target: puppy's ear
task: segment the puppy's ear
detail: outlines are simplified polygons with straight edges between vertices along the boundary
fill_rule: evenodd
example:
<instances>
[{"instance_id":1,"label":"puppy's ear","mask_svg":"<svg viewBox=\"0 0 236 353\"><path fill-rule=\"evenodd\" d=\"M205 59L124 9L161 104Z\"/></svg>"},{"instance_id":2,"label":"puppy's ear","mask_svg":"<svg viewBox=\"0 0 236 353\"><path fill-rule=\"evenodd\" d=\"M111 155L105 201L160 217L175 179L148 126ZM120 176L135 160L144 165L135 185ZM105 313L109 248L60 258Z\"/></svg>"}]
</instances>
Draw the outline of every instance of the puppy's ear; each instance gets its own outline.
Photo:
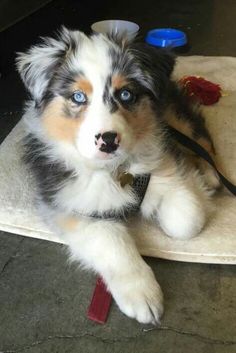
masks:
<instances>
[{"instance_id":1,"label":"puppy's ear","mask_svg":"<svg viewBox=\"0 0 236 353\"><path fill-rule=\"evenodd\" d=\"M169 78L171 74L173 71L175 64L175 59L174 54L167 50L163 49L158 49L154 48L155 53L154 55L155 63L166 75Z\"/></svg>"},{"instance_id":2,"label":"puppy's ear","mask_svg":"<svg viewBox=\"0 0 236 353\"><path fill-rule=\"evenodd\" d=\"M139 58L140 62L145 66L154 71L160 72L160 71L168 77L170 77L171 74L173 70L175 63L175 58L173 54L169 50L162 48L157 48L149 45L145 43L134 43L133 45L134 53L139 56Z\"/></svg>"},{"instance_id":3,"label":"puppy's ear","mask_svg":"<svg viewBox=\"0 0 236 353\"><path fill-rule=\"evenodd\" d=\"M131 51L138 61L142 68L145 73L146 78L155 96L159 96L160 97L165 94L166 89L172 72L175 64L175 58L173 54L169 51L164 49L159 49L143 43L134 43L131 47Z\"/></svg>"},{"instance_id":4,"label":"puppy's ear","mask_svg":"<svg viewBox=\"0 0 236 353\"><path fill-rule=\"evenodd\" d=\"M30 93L33 99L40 102L47 88L50 81L57 70L61 66L68 56L70 51L75 51L80 41L84 34L78 31L70 31L64 27L62 27L56 39L52 38L42 38L42 42L39 45L33 46L25 53L18 53L16 61L17 68L24 83L27 89Z\"/></svg>"}]
</instances>

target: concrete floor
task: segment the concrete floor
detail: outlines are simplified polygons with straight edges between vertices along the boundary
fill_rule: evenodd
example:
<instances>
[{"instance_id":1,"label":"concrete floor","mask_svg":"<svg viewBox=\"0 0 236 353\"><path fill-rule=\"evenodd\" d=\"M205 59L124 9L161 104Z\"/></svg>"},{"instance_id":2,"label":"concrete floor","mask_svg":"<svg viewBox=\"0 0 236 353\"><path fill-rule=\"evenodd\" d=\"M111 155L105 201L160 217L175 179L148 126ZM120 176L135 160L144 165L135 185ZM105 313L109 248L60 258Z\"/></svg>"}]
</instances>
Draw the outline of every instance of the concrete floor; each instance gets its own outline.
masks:
<instances>
[{"instance_id":1,"label":"concrete floor","mask_svg":"<svg viewBox=\"0 0 236 353\"><path fill-rule=\"evenodd\" d=\"M172 262L148 258L147 262L151 265L165 294L165 314L160 328L146 327L124 316L113 303L107 324L103 326L93 323L86 318L86 311L89 304L95 281L95 276L80 270L74 266L68 266L67 259L63 246L45 241L26 238L2 233L0 237L0 319L0 352L8 353L12 352L49 353L112 353L155 353L159 352L168 353L231 353L236 352L236 283L235 268L231 266L221 266Z\"/></svg>"},{"instance_id":2,"label":"concrete floor","mask_svg":"<svg viewBox=\"0 0 236 353\"><path fill-rule=\"evenodd\" d=\"M236 268L232 266L209 265L174 262L148 258L146 259L153 269L165 295L165 313L160 328L146 327L124 316L113 303L107 324L102 326L89 321L86 317L86 311L94 288L95 276L68 264L65 248L61 245L0 232L0 353L20 352L35 353L145 353L236 353ZM166 25L180 27L188 32L191 43L189 54L231 55L236 57L235 27L236 0L187 0L175 1L148 1L144 12L138 2L132 9L122 6L126 3L122 0L111 5L105 1L101 1L96 13L85 10L88 18L81 22L85 29L96 17L123 17L135 20L141 24L144 32L149 27ZM4 138L19 119L21 107L20 101L24 96L24 92L13 70L12 58L14 33L23 33L26 27L33 29L24 32L26 37L15 45L18 50L30 41L30 35L40 33L40 27L45 32L50 32L52 24L56 27L61 22L60 11L64 14L67 24L75 24L76 16L75 1L66 1L71 12L69 17L62 5L64 0L60 0L54 20L45 22L45 10L51 20L53 2L38 12L38 23L34 15L6 32L0 39L0 50L4 39L10 44L1 63L4 73L0 81L1 96L0 109L0 140ZM40 20L45 26L38 27ZM152 14L156 11L155 19Z\"/></svg>"}]
</instances>

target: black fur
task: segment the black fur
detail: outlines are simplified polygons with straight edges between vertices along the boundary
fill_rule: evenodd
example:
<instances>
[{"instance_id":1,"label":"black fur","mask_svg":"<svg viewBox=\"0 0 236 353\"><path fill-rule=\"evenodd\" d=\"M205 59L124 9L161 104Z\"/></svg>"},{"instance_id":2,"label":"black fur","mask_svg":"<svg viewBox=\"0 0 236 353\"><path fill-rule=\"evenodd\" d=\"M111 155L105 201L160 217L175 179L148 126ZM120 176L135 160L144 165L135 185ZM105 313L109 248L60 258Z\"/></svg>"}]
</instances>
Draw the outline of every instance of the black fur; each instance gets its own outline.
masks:
<instances>
[{"instance_id":1,"label":"black fur","mask_svg":"<svg viewBox=\"0 0 236 353\"><path fill-rule=\"evenodd\" d=\"M205 124L205 120L201 112L190 100L186 92L180 87L176 83L172 82L169 93L168 104L172 105L175 113L175 117L180 120L187 121L192 129L192 136L194 139L198 139L202 137L209 141L212 146L213 151L214 149L213 142Z\"/></svg>"},{"instance_id":2,"label":"black fur","mask_svg":"<svg viewBox=\"0 0 236 353\"><path fill-rule=\"evenodd\" d=\"M117 111L118 109L118 105L114 98L113 94L111 94L110 90L112 82L111 76L109 76L105 85L104 93L103 94L103 99L104 103L108 105L110 109L110 113L113 113Z\"/></svg>"},{"instance_id":3,"label":"black fur","mask_svg":"<svg viewBox=\"0 0 236 353\"><path fill-rule=\"evenodd\" d=\"M25 151L24 155L23 160L29 166L33 173L36 179L39 190L40 195L43 201L47 203L52 204L54 197L58 190L62 188L65 183L74 178L74 174L73 170L68 170L62 163L58 162L51 162L46 153L46 146L35 137L30 134L24 139L24 147Z\"/></svg>"}]
</instances>

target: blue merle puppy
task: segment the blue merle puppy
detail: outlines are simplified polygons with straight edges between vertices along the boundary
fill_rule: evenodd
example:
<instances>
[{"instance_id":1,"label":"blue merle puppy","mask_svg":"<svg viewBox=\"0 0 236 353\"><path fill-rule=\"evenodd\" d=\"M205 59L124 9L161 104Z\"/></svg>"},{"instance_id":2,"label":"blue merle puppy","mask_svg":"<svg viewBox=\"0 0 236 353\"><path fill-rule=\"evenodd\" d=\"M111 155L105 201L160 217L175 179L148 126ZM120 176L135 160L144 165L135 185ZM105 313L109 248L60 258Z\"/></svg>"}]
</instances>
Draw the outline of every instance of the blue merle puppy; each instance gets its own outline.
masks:
<instances>
[{"instance_id":1,"label":"blue merle puppy","mask_svg":"<svg viewBox=\"0 0 236 353\"><path fill-rule=\"evenodd\" d=\"M174 64L174 58L164 51L158 50L141 43L130 42L123 38L95 34L88 36L78 31L71 31L63 28L57 38L44 38L42 43L32 47L25 53L20 53L17 60L17 66L23 81L31 96L24 117L27 134L25 142L25 160L34 173L37 184L37 202L39 210L43 217L68 245L73 259L102 276L121 311L142 323L158 323L163 311L163 295L152 271L139 254L134 240L129 233L127 218L137 212L142 218L154 220L168 236L178 239L186 239L197 235L205 225L209 195L209 181L200 165L192 155L190 159L174 142L168 132L167 123L187 134L212 151L213 146L201 114L190 106L183 93L170 78Z\"/></svg>"}]
</instances>

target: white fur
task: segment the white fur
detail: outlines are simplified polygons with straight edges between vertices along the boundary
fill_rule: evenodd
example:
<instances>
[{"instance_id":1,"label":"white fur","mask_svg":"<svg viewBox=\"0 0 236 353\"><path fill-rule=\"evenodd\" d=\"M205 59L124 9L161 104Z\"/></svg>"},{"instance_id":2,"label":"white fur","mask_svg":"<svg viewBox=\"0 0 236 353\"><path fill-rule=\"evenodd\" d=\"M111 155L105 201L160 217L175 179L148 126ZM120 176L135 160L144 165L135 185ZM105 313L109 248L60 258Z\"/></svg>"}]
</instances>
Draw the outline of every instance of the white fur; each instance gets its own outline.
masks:
<instances>
[{"instance_id":1,"label":"white fur","mask_svg":"<svg viewBox=\"0 0 236 353\"><path fill-rule=\"evenodd\" d=\"M79 259L84 266L97 272L103 275L104 280L121 310L127 315L143 323L158 323L163 312L163 298L161 290L151 270L144 261L138 252L134 242L123 224L111 221L93 221L81 220L76 231L63 235L70 247L72 259Z\"/></svg>"},{"instance_id":2,"label":"white fur","mask_svg":"<svg viewBox=\"0 0 236 353\"><path fill-rule=\"evenodd\" d=\"M173 175L169 177L161 177L157 175L152 176L144 199L141 207L143 215L148 218L153 217L157 219L164 232L168 235L177 239L185 239L194 237L200 232L205 224L208 205L208 197L207 193L201 185L201 179L194 171L186 178L182 179L177 175Z\"/></svg>"},{"instance_id":3,"label":"white fur","mask_svg":"<svg viewBox=\"0 0 236 353\"><path fill-rule=\"evenodd\" d=\"M84 173L82 178L80 177L63 188L61 192L58 193L54 202L59 206L63 204L63 209L67 212L78 212L78 214L90 214L96 212L102 213L121 209L124 205L131 206L135 204L136 198L130 186L128 185L124 188L121 187L119 182L106 170L88 170Z\"/></svg>"}]
</instances>

